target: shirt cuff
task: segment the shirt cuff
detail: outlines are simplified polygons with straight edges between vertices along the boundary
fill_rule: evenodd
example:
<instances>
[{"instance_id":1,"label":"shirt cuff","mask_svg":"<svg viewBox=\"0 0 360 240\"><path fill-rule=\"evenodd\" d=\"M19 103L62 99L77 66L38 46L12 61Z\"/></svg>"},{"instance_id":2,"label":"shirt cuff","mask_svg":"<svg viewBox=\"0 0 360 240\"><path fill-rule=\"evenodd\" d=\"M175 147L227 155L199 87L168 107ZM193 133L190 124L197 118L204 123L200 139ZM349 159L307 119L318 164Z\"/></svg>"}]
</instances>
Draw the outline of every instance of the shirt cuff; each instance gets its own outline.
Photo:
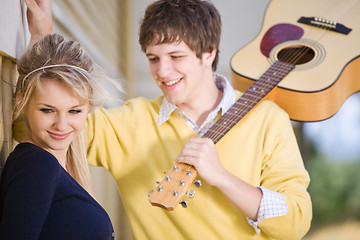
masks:
<instances>
[{"instance_id":1,"label":"shirt cuff","mask_svg":"<svg viewBox=\"0 0 360 240\"><path fill-rule=\"evenodd\" d=\"M269 218L282 216L286 215L288 211L288 207L286 203L285 198L283 194L267 189L263 187L260 186L258 187L262 192L263 193L259 208L257 220L253 221L252 219L248 218L247 219L250 225L253 226L257 234L260 235L261 232L259 228L257 227L258 223L264 219Z\"/></svg>"}]
</instances>

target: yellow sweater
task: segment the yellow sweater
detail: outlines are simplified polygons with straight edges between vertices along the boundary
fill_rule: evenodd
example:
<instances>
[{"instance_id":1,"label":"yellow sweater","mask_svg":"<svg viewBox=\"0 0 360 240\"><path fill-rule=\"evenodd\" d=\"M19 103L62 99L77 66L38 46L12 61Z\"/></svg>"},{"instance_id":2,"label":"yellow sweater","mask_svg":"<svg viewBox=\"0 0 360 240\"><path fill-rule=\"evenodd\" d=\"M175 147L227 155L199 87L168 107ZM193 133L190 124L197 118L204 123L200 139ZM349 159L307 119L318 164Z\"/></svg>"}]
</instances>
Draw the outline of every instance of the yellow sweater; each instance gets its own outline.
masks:
<instances>
[{"instance_id":1,"label":"yellow sweater","mask_svg":"<svg viewBox=\"0 0 360 240\"><path fill-rule=\"evenodd\" d=\"M180 205L172 212L149 204L147 193L157 186L156 181L161 181L164 177L164 171L168 171L173 165L175 159L187 141L196 135L185 122L173 113L167 122L157 126L158 114L162 99L161 97L151 101L143 98L133 99L122 106L106 110L100 108L93 111L87 119L86 140L89 145L88 158L90 164L105 167L114 177L125 206L135 239L170 239L174 240L181 239L224 239L228 240L251 239L300 239L309 229L312 216L311 201L307 189L309 182L309 176L303 165L291 124L287 114L271 101L264 101L259 104L237 124L216 144L220 160L224 167L243 180L254 186L261 186L284 194L289 210L285 216L271 218L261 221L258 226L262 230L259 237L242 212L216 188L208 185L202 180L203 186L196 190L196 196L188 201L189 207L183 209Z\"/></svg>"}]
</instances>

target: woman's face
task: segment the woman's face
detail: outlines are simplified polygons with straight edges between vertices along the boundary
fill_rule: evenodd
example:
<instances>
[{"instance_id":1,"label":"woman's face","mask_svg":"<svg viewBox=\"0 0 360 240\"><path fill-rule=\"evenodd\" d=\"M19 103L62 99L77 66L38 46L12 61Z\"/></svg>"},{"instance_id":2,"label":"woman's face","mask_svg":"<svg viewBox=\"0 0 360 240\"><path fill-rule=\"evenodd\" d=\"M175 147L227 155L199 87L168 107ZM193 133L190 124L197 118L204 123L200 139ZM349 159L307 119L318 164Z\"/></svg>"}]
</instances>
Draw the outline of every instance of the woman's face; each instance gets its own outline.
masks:
<instances>
[{"instance_id":1,"label":"woman's face","mask_svg":"<svg viewBox=\"0 0 360 240\"><path fill-rule=\"evenodd\" d=\"M84 127L87 114L89 110L89 104L83 104L77 96L73 93L72 89L56 80L52 79L42 79L42 88L36 90L34 94L30 97L28 105L25 111L25 116L29 129L26 138L40 147L50 152L56 156L59 153L66 153L69 146L73 140L81 131Z\"/></svg>"}]
</instances>

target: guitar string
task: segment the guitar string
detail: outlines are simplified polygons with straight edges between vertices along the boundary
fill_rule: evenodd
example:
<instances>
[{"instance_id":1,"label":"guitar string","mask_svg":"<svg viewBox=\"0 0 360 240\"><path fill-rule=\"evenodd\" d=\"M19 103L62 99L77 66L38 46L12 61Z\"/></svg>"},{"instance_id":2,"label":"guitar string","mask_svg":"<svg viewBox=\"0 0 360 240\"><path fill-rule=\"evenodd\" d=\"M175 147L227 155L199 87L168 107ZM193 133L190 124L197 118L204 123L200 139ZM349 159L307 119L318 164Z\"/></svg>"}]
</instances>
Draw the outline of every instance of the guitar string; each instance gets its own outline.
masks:
<instances>
[{"instance_id":1,"label":"guitar string","mask_svg":"<svg viewBox=\"0 0 360 240\"><path fill-rule=\"evenodd\" d=\"M208 137L217 142L218 138L222 137L230 128L234 125L251 109L266 95L274 88L277 84L293 67L286 63L278 61L267 71L263 75L259 80L266 78L271 83L265 85L266 89L261 85L263 81L256 81L244 94L229 110L223 117L217 121L214 125L203 137ZM240 114L237 113L233 114L234 106L236 111L240 111ZM242 103L243 103L243 105L239 108L235 106ZM260 88L260 94L256 89ZM219 129L223 129L224 131L218 131ZM272 73L271 77L268 75ZM273 71L274 68L277 71ZM278 75L272 75L276 73ZM286 66L284 67L278 67L281 66ZM260 85L259 87L255 85ZM250 102L250 104L247 103ZM230 122L230 124L227 123Z\"/></svg>"},{"instance_id":2,"label":"guitar string","mask_svg":"<svg viewBox=\"0 0 360 240\"><path fill-rule=\"evenodd\" d=\"M289 58L286 59L285 62L289 62L293 64L297 64L295 63L303 56L309 50L305 48L298 50L294 48L294 49L288 52L287 54ZM322 30L316 39L311 42L310 42L309 46L313 46L313 45L323 34L327 32L326 30L328 30L331 28L326 26L322 28L319 28L324 30L323 32ZM356 1L358 0L355 0L352 4L348 4L351 5L346 8L349 9L350 7L351 6L356 5ZM318 33L318 31L309 31L312 32ZM335 7L327 5L333 9ZM338 7L334 9L339 9L339 7ZM311 36L310 39L313 39ZM342 9L341 6L340 9ZM279 70L281 70L280 68Z\"/></svg>"},{"instance_id":3,"label":"guitar string","mask_svg":"<svg viewBox=\"0 0 360 240\"><path fill-rule=\"evenodd\" d=\"M266 78L269 80L270 84L266 84L267 89L261 89L259 94L256 89L261 87L253 86L261 84L261 81L257 81L251 88L247 90L244 94L234 105L221 119L215 123L214 128L210 128L210 132L214 134L207 133L204 137L211 137L218 138L225 134L216 130L220 129L224 129L226 131L228 130L235 124L254 106L274 87L283 76L287 74L292 66L288 64L281 62L276 62L259 80ZM278 74L275 76L268 76L269 72L274 72L271 70L278 68L278 65L287 65L288 71L277 71ZM236 111L240 111L240 114L233 112L235 106L235 112ZM235 105L241 104L240 108ZM226 117L230 115L230 118ZM226 123L230 122L230 124ZM247 103L250 102L250 104Z\"/></svg>"},{"instance_id":4,"label":"guitar string","mask_svg":"<svg viewBox=\"0 0 360 240\"><path fill-rule=\"evenodd\" d=\"M268 79L271 85L266 84L265 89L261 81L256 81L243 95L227 112L222 118L217 121L214 125L203 137L208 137L217 142L217 139L223 136L227 132L223 132L228 130L235 124L251 109L262 99L262 96L264 96L275 86L278 81L278 78L282 75L272 76L268 76L269 72L272 73L280 72L280 73L284 70L280 68L278 70L273 72L272 70L277 68L277 65L281 65L280 62L274 64L271 68L262 75L259 80L266 78ZM219 129L223 129L225 131L218 131ZM260 93L256 91L260 88ZM240 107L236 107L236 105L241 105ZM273 81L275 78L275 84ZM236 113L240 111L240 114ZM231 112L235 111L234 114ZM227 123L230 122L230 124Z\"/></svg>"},{"instance_id":5,"label":"guitar string","mask_svg":"<svg viewBox=\"0 0 360 240\"><path fill-rule=\"evenodd\" d=\"M235 109L235 113L232 112L234 109L230 109L226 114L231 117L226 118L224 123L220 126L221 120L214 124L214 128L209 129L204 136L211 138L213 141L217 142L219 138L224 135L223 131L217 131L220 129L230 130L231 125L235 125L238 121L239 115L240 118L256 105L265 94L262 94L256 91L258 87L262 90L268 94L269 84L260 81L256 81L258 86L254 84L245 92L241 101L237 101L234 105ZM294 48L287 52L284 56L284 62L296 65L297 61L298 61L310 50L305 47L301 48ZM276 76L275 81L275 86L281 78L282 74L287 72L288 65L283 64L273 64L274 67L269 69L281 74ZM309 37L314 40L308 44L310 47L326 32L331 28L325 26L323 27L318 27L318 29L324 30L319 33L319 31L310 31L310 34L314 32L319 35L316 38ZM269 77L273 80L274 76L268 76L269 72L270 71L266 71L260 78ZM270 92L273 87L274 82L270 82ZM242 105L239 107L235 105ZM231 124L226 124L228 122ZM254 89L250 89L253 87ZM248 104L250 101L250 105ZM253 90L253 92L250 91Z\"/></svg>"},{"instance_id":6,"label":"guitar string","mask_svg":"<svg viewBox=\"0 0 360 240\"><path fill-rule=\"evenodd\" d=\"M254 100L253 98L256 97L254 98L259 98L262 95L258 96L257 97L258 93L256 91L254 94L250 94L250 99L253 100ZM253 88L255 89L254 85L253 85L249 88ZM255 99L254 103L255 102L258 102L258 99ZM290 57L295 55L293 55L293 54L289 54ZM280 71L284 69L279 68L278 70ZM286 61L291 63L293 61L288 61L290 60ZM295 52L299 50L295 49L294 49ZM261 81L260 84L264 85ZM265 86L262 86L262 90L264 87ZM244 96L248 97L247 95ZM306 49L303 50L306 51ZM296 55L295 58L297 58ZM302 55L304 54L299 54ZM266 84L265 87L267 86ZM297 55L299 55L298 53ZM227 120L229 120L228 118ZM294 62L295 64L295 61Z\"/></svg>"},{"instance_id":7,"label":"guitar string","mask_svg":"<svg viewBox=\"0 0 360 240\"><path fill-rule=\"evenodd\" d=\"M326 6L327 8L332 10L338 12L340 16L345 16L345 12L346 12L357 4L359 4L358 0L354 0L350 5L348 2L346 2L346 4L341 3L333 2L333 4L338 4L335 6L328 4ZM316 38L312 37L307 38L310 39L315 39L308 44L309 46L313 46L315 42L325 34L331 27L327 27L326 26L322 27L317 27L319 28L324 30L325 31L320 31L320 35L318 31L310 31L310 33L314 33L319 35ZM295 64L305 53L306 55L307 49L305 48L304 47L303 51L298 51L296 56L290 51L288 55L293 58L286 61L290 62ZM334 21L336 20L340 20L340 17L336 17ZM330 11L326 10L323 12L332 12ZM330 13L331 17L334 14ZM298 50L294 49L294 50L295 52ZM339 11L339 9L341 10L343 11ZM344 1L349 1L347 0L346 0ZM346 8L344 7L347 6ZM328 15L330 14L325 14Z\"/></svg>"},{"instance_id":8,"label":"guitar string","mask_svg":"<svg viewBox=\"0 0 360 240\"><path fill-rule=\"evenodd\" d=\"M217 129L221 129L228 128L225 130L230 130L232 126L231 125L235 125L239 120L238 117L243 114L248 112L254 105L256 105L260 98L262 99L263 95L267 94L259 94L259 92L254 91L253 95L247 91L244 94L246 98L243 100L246 102L250 101L252 105L246 104L241 106L236 108L235 111L240 111L241 114L235 113L235 114L231 111L235 109L230 108L226 114L230 115L230 118L227 118L226 121L230 121L230 125L229 124L224 126L219 125L220 121L214 124L214 128L211 128L204 136L206 135L217 142L219 138L220 138L224 135L223 131L218 131ZM296 49L294 48L288 52L286 58L288 59L284 62L288 62L291 64L295 65L299 59L304 56L309 49L304 48ZM277 64L279 65L274 64L276 72L287 73L289 67L285 64ZM331 28L326 26L319 29L323 29L322 33L318 35L317 40L326 32ZM266 84L260 81L257 81L262 89L269 87L269 84ZM277 80L276 78L275 85L282 79L280 74ZM233 105L242 105L244 102L238 101ZM261 77L267 77L268 71ZM312 46L316 41L315 39L309 46ZM274 86L270 86L270 92L273 87ZM313 32L319 32L317 31L310 31ZM254 87L254 83L251 87ZM267 88L265 92L267 92ZM243 117L242 115L240 119Z\"/></svg>"},{"instance_id":9,"label":"guitar string","mask_svg":"<svg viewBox=\"0 0 360 240\"><path fill-rule=\"evenodd\" d=\"M222 123L221 119L214 124L213 127L208 130L203 137L208 137L215 142L225 134L224 129L227 131L231 129L231 127L237 123L239 119L237 118L241 118L260 101L259 98L261 98L265 95L269 93L268 91L272 89L278 82L281 78L288 68L285 64L275 63L272 67L261 76L259 80L266 78L270 79L270 84L262 81L256 81L243 95L233 106L224 114L231 117L225 118L223 126L219 124ZM284 62L295 65L306 53L310 49L302 48L293 48L285 54L284 58ZM279 72L283 74L275 76L269 76L269 74ZM187 165L186 171L190 170L191 166ZM323 30L325 32L330 28L324 27ZM261 94L257 91L256 87L260 87L260 92ZM317 41L315 40L311 43L313 44ZM230 124L225 124L227 120ZM219 131L220 128L223 131ZM322 35L321 33L319 37ZM246 103L250 102L250 104ZM312 46L311 44L308 45Z\"/></svg>"},{"instance_id":10,"label":"guitar string","mask_svg":"<svg viewBox=\"0 0 360 240\"><path fill-rule=\"evenodd\" d=\"M264 98L264 95L268 94L269 88L272 89L274 85L268 86L270 85L261 81L257 81L259 86L252 85L251 87L260 87L260 89L264 90L266 94L261 94L253 89L254 93L250 93L251 88L244 93L245 97L244 102L238 101L233 105L241 105L240 107L236 107L235 111L240 111L241 114L237 114L236 112L232 112L233 110L231 106L231 110L224 114L227 114L231 116L226 121L230 121L230 125L223 126L219 125L220 120L214 124L214 130L212 127L205 135L209 136L215 142L224 135L224 133L220 134L216 129L225 127L228 130L239 121L238 117L241 116L240 119L243 117L242 115L246 114L249 110L247 109L251 109L260 101L259 98ZM303 48L296 49L294 48L287 53L288 56L285 56L285 62L295 65L299 59L306 54L309 49ZM276 62L273 66L275 72L286 73L289 66L285 64L276 64ZM274 84L273 79L271 76L267 75L273 71L266 71L260 78L270 77L271 81L270 83L276 85L282 79L280 74L276 80ZM329 27L323 27L323 33L318 35L318 39L327 31L329 30ZM191 166L187 164L187 170L190 170ZM314 40L310 46L316 42L316 40ZM246 104L249 100L251 104Z\"/></svg>"},{"instance_id":11,"label":"guitar string","mask_svg":"<svg viewBox=\"0 0 360 240\"><path fill-rule=\"evenodd\" d=\"M239 110L241 114L232 114L232 109L224 114L230 115L230 119L225 117L224 124L222 127L218 124L222 123L221 118L214 126L214 128L211 128L209 133L205 134L205 137L211 138L217 142L217 139L223 135L224 135L224 131L217 131L220 129L227 131L235 124L239 121L238 117L242 118L244 114L245 114L255 105L266 95L273 89L278 82L282 79L283 75L285 75L290 71L285 71L289 66L284 67L286 63L280 64L281 61L278 61L267 71L261 76L259 80L266 78L270 80L271 85L263 83L262 81L256 81L244 94L240 100L235 103L234 106L241 103L241 99L243 99L245 104L243 108L239 108L235 111ZM257 86L255 85L259 85L262 95L257 90ZM269 72L278 75L272 76L268 76ZM228 125L226 121L230 121L230 126ZM275 78L275 84L271 81ZM246 104L250 101L250 105ZM253 90L253 93L250 92ZM275 69L275 71L271 70ZM280 65L280 67L277 66Z\"/></svg>"},{"instance_id":12,"label":"guitar string","mask_svg":"<svg viewBox=\"0 0 360 240\"><path fill-rule=\"evenodd\" d=\"M341 3L333 2L336 6L328 4L326 5L328 9L331 9L332 11L325 10L324 12L328 12L332 14L325 14L327 15L334 16L333 12L338 12L337 17L330 19L336 22L340 21L341 17L343 16L347 16L347 11L348 13L350 9L357 9L353 7L357 6L356 5L360 4L360 1L356 0L354 0L350 3L346 0ZM310 31L310 33L314 33L319 35L316 38L312 37L307 38L310 39L315 39L308 45L311 47L316 43L318 39L319 39L332 28L328 27L324 26L325 27L319 28L324 30L319 33L319 31ZM294 59L288 60L290 59L286 60L295 64L304 54L306 54L307 49L305 48L304 47L303 52L299 51L297 55L292 54L294 53L289 53L288 55ZM296 51L296 49L293 50Z\"/></svg>"},{"instance_id":13,"label":"guitar string","mask_svg":"<svg viewBox=\"0 0 360 240\"><path fill-rule=\"evenodd\" d=\"M267 78L270 80L270 84L266 84L267 89L262 89L260 93L256 91L258 86L253 86L261 84L261 81L257 81L252 87L256 89L248 89L240 99L234 104L232 108L231 107L224 117L218 120L214 125L204 136L205 137L213 138L211 139L216 143L219 138L223 136L227 132L223 132L229 130L234 125L250 110L275 86L281 78L285 75L293 68L291 65L281 62L276 62L274 66L263 75L260 79ZM278 67L278 65L287 65L287 71L282 71L274 77L268 78L267 74L273 69ZM240 107L236 107L236 105L240 104ZM250 104L246 104L249 100ZM223 131L219 131L219 129L223 129ZM235 113L233 111L235 107ZM236 112L238 110L240 114ZM228 119L227 116L231 116ZM276 72L279 73L279 71ZM244 100L244 102L241 101Z\"/></svg>"},{"instance_id":14,"label":"guitar string","mask_svg":"<svg viewBox=\"0 0 360 240\"><path fill-rule=\"evenodd\" d=\"M297 62L310 50L305 47L303 47L298 49L296 48L291 49L290 51L285 54L285 62L296 65ZM253 105L254 105L258 102L260 97L264 94L260 94L256 91L252 94L245 95L248 99L244 101L252 101ZM326 32L331 28L329 27L324 26L319 28L324 30L320 32L320 33L317 38L308 44L310 47ZM218 132L213 130L215 129L209 130L215 134L216 135L208 134L207 135L211 138L219 138L222 133L216 133ZM275 67L275 69L279 72L286 72L288 67L284 65L280 65L280 67ZM231 117L225 120L232 122L231 124L233 124L233 122L237 122L236 120L237 116L232 116L232 112L230 110L229 114ZM264 82L259 82L262 89L268 87L268 84L262 83ZM228 128L230 129L232 127L226 126L225 126L221 128ZM316 32L318 35L319 31L312 31L310 32ZM266 76L267 72L266 73L261 77ZM254 87L254 83L253 85L249 88ZM240 109L240 111L244 111L243 109ZM245 112L248 112L246 108ZM218 126L214 126L218 128L220 127ZM250 105L251 109L253 106ZM282 78L281 79L277 79L277 80L281 80ZM237 101L236 104L238 103Z\"/></svg>"},{"instance_id":15,"label":"guitar string","mask_svg":"<svg viewBox=\"0 0 360 240\"><path fill-rule=\"evenodd\" d=\"M230 125L223 124L227 126L221 126L218 121L204 134L215 142L217 142L224 134L220 134L216 129L220 128L230 130L233 125L234 125L251 109L276 86L278 82L282 80L281 76L291 71L293 69L289 69L289 65L285 64L281 61L278 63L274 63L272 67L261 76L259 80L262 78L270 78L270 84L261 81L257 81L241 96L246 98L244 99L240 98L233 106L225 114L230 115L230 118L226 119L226 121L230 121ZM300 50L294 48L285 54L286 61L290 64L295 65L306 53L309 50L305 48L300 48ZM324 30L318 35L316 40L313 40L310 45L315 43L321 36L331 28L326 26L322 28L319 28ZM196 169L188 164L184 164L187 166L186 171L188 171L192 168L196 171L192 173L197 175ZM273 67L275 71L281 74L274 77L275 76L269 76L273 71ZM349 9L356 4L358 0L354 0L352 4L348 4L348 9ZM257 89L252 89L254 93L251 93L251 87L260 88L260 95ZM332 8L337 10L340 8ZM250 105L246 103L250 101ZM309 31L312 32L310 33L319 31ZM346 12L348 10L343 10Z\"/></svg>"},{"instance_id":16,"label":"guitar string","mask_svg":"<svg viewBox=\"0 0 360 240\"><path fill-rule=\"evenodd\" d=\"M323 25L323 27L317 27L319 28L323 30L324 31L310 31L310 35L313 33L318 36L314 37L310 37L307 39L313 40L307 45L311 46L315 46L313 45L326 33L332 28L330 26L326 28L326 25ZM307 51L305 47L303 50L304 51L299 51L296 55L290 54L290 58L291 59L287 60L295 64ZM345 4L339 3L338 6L334 7L334 6L327 5L328 8L335 9L338 11L336 12L340 12L339 9L340 9L344 10L342 12L346 11L352 6L356 4L356 2L355 1L346 8L342 7L343 6L345 6ZM341 18L337 17L336 20L338 20ZM341 5L340 8L339 5L340 5ZM341 14L344 15L344 13ZM291 58L292 56L292 60Z\"/></svg>"}]
</instances>

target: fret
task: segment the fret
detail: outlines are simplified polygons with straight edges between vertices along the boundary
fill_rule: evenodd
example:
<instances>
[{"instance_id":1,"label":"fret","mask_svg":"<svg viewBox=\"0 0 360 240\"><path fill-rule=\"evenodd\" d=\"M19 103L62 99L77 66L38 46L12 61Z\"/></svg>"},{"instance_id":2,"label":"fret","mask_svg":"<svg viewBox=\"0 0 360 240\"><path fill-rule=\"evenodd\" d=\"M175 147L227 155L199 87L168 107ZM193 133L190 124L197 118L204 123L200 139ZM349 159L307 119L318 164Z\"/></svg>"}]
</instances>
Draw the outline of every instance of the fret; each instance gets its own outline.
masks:
<instances>
[{"instance_id":1,"label":"fret","mask_svg":"<svg viewBox=\"0 0 360 240\"><path fill-rule=\"evenodd\" d=\"M216 143L238 122L259 102L289 73L295 66L295 65L279 61L277 61L256 81L249 88L232 106L203 136L204 137L212 139L213 142Z\"/></svg>"}]
</instances>

